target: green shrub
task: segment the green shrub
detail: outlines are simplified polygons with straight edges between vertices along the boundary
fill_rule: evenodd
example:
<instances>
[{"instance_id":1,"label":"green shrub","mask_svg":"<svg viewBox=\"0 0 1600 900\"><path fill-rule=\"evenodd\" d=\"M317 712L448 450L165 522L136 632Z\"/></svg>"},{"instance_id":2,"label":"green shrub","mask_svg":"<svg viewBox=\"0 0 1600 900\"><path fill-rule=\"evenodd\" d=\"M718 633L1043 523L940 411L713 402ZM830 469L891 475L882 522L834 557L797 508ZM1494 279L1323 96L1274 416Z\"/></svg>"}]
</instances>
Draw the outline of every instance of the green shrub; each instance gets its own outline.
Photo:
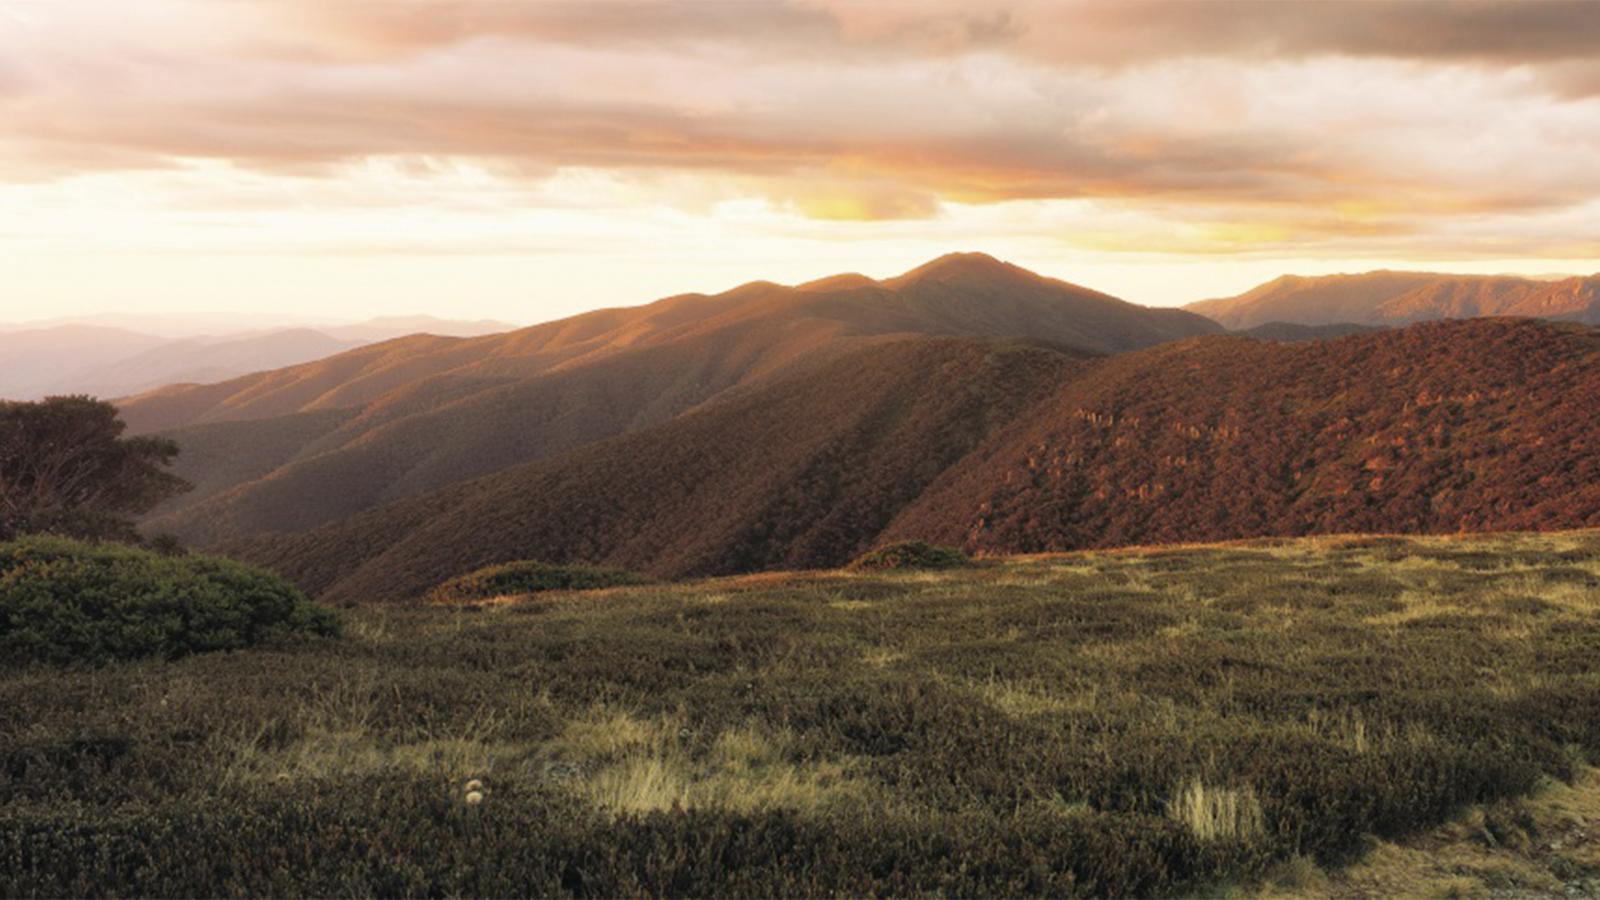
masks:
<instances>
[{"instance_id":1,"label":"green shrub","mask_svg":"<svg viewBox=\"0 0 1600 900\"><path fill-rule=\"evenodd\" d=\"M429 592L424 599L433 603L467 602L503 596L562 590L580 590L646 584L650 581L641 575L623 570L606 568L548 564L535 561L518 561L483 568L449 580Z\"/></svg>"},{"instance_id":2,"label":"green shrub","mask_svg":"<svg viewBox=\"0 0 1600 900\"><path fill-rule=\"evenodd\" d=\"M96 662L152 656L175 658L192 653L252 646L272 634L293 631L328 635L338 631L334 613L311 604L297 589L271 573L221 558L198 556L173 557L124 545L87 543L54 537L31 537L0 545L0 661Z\"/></svg>"},{"instance_id":3,"label":"green shrub","mask_svg":"<svg viewBox=\"0 0 1600 900\"><path fill-rule=\"evenodd\" d=\"M889 544L865 553L852 562L848 568L859 570L906 570L962 568L972 564L971 558L961 550L917 541L908 541Z\"/></svg>"}]
</instances>

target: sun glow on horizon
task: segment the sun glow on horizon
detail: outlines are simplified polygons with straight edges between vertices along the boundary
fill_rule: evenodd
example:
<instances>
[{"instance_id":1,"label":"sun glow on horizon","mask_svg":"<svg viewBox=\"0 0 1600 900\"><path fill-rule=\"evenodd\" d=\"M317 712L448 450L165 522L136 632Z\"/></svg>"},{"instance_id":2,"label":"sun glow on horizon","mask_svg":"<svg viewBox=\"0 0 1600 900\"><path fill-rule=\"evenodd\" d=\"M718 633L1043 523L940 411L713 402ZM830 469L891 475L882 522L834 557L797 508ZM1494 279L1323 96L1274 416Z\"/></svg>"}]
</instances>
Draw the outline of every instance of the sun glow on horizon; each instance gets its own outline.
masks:
<instances>
[{"instance_id":1,"label":"sun glow on horizon","mask_svg":"<svg viewBox=\"0 0 1600 900\"><path fill-rule=\"evenodd\" d=\"M1580 6L1554 25L1537 4L1333 3L1294 7L1251 1L973 4L601 3L410 0L389 4L0 0L0 265L8 274L0 322L116 311L276 313L354 318L399 312L531 322L757 279L798 282L850 270L884 278L951 250L978 250L1137 302L1166 306L1238 292L1275 276L1393 268L1536 274L1600 271L1600 51L1600 33ZM1370 34L1417 34L1396 44Z\"/></svg>"}]
</instances>

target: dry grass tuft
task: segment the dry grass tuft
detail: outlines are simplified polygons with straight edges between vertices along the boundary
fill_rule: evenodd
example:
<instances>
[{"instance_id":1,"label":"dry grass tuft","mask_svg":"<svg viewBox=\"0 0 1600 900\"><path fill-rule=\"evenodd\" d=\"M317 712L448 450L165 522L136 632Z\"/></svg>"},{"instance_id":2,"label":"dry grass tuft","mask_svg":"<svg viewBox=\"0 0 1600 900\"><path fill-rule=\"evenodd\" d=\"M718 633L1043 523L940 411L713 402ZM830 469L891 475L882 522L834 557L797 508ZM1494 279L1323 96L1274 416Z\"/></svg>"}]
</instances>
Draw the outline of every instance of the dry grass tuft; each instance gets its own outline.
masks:
<instances>
[{"instance_id":1,"label":"dry grass tuft","mask_svg":"<svg viewBox=\"0 0 1600 900\"><path fill-rule=\"evenodd\" d=\"M1263 832L1263 817L1261 807L1252 787L1230 788L1210 786L1196 778L1185 783L1168 805L1167 813L1170 818L1184 825L1200 840L1249 840Z\"/></svg>"}]
</instances>

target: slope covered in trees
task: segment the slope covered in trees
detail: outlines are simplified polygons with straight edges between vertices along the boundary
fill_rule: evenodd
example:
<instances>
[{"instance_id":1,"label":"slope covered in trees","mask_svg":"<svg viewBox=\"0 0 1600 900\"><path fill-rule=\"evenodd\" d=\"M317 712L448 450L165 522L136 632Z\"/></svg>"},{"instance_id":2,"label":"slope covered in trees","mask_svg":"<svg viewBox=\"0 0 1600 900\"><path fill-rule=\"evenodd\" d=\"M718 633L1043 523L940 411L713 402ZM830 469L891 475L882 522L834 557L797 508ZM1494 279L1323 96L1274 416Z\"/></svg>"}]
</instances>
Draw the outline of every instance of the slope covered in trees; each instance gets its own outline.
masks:
<instances>
[{"instance_id":1,"label":"slope covered in trees","mask_svg":"<svg viewBox=\"0 0 1600 900\"><path fill-rule=\"evenodd\" d=\"M1233 330L1247 330L1271 323L1320 326L1347 323L1375 326L1399 326L1437 319L1495 316L1538 317L1600 325L1600 277L1543 280L1509 276L1478 276L1429 273L1380 271L1361 274L1315 277L1283 276L1236 297L1214 299L1189 305L1188 310L1207 316Z\"/></svg>"},{"instance_id":2,"label":"slope covered in trees","mask_svg":"<svg viewBox=\"0 0 1600 900\"><path fill-rule=\"evenodd\" d=\"M401 599L417 595L450 577L494 563L520 559L598 563L669 576L841 564L856 555L933 479L1085 362L1036 345L910 338L868 349L655 428L391 505L304 534L259 538L231 548L335 600Z\"/></svg>"},{"instance_id":3,"label":"slope covered in trees","mask_svg":"<svg viewBox=\"0 0 1600 900\"><path fill-rule=\"evenodd\" d=\"M1241 335L1263 341L1292 342L1324 340L1381 330L1381 326L1366 326L1347 323L1324 325L1304 325L1281 322L1273 322L1238 332Z\"/></svg>"},{"instance_id":4,"label":"slope covered in trees","mask_svg":"<svg viewBox=\"0 0 1600 900\"><path fill-rule=\"evenodd\" d=\"M1209 336L1109 358L1075 359L1048 349L927 340L897 342L778 382L658 427L368 512L308 533L245 540L234 548L337 600L404 599L478 566L522 558L612 565L669 577L842 564L864 549L889 540L925 540L978 552L1009 553L1271 535L1355 532L1443 532L1600 526L1600 425L1591 406L1600 392L1600 333L1582 326L1495 319L1435 323L1320 342L1271 343L1233 336Z\"/></svg>"},{"instance_id":5,"label":"slope covered in trees","mask_svg":"<svg viewBox=\"0 0 1600 900\"><path fill-rule=\"evenodd\" d=\"M1351 532L1440 532L1548 529L1600 525L1600 420L1593 405L1600 394L1600 333L1588 328L1506 318L1437 323L1316 343L1267 344L1234 337L1200 339L1101 361L954 469L898 518L887 535L935 540L977 551L1022 552L1269 535Z\"/></svg>"},{"instance_id":6,"label":"slope covered in trees","mask_svg":"<svg viewBox=\"0 0 1600 900\"><path fill-rule=\"evenodd\" d=\"M635 309L604 310L503 335L464 339L415 336L365 348L311 364L217 384L166 389L125 403L128 419L145 429L163 429L182 444L195 438L209 449L180 461L180 474L205 488L193 502L160 510L149 525L203 543L263 532L306 530L373 507L662 423L702 404L896 336L1026 337L1094 353L1121 351L1221 329L1210 321L1182 311L1146 309L976 254L955 254L884 282L847 275L792 288L757 282L715 296L683 295ZM317 423L339 420L329 429L307 428L312 413ZM300 443L286 442L285 435L305 435Z\"/></svg>"}]
</instances>

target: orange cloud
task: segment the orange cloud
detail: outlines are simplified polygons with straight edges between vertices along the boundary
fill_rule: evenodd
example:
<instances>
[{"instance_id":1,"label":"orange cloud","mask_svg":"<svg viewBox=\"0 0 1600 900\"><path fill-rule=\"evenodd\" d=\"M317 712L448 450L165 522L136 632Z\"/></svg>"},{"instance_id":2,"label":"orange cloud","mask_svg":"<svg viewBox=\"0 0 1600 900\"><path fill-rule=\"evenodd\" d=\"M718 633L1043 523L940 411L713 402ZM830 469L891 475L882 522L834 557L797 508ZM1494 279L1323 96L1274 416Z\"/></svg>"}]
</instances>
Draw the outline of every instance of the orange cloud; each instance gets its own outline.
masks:
<instances>
[{"instance_id":1,"label":"orange cloud","mask_svg":"<svg viewBox=\"0 0 1600 900\"><path fill-rule=\"evenodd\" d=\"M389 3L220 4L174 0L139 7L163 13L121 20L85 3L29 7L30 22L0 23L0 181L210 162L298 178L330 180L362 159L468 160L519 190L574 168L613 172L661 198L650 183L677 175L717 185L671 197L716 194L732 184L800 215L825 220L922 220L946 205L1096 199L1163 211L1193 228L1180 244L1222 247L1409 236L1455 221L1507 215L1554 216L1600 197L1600 110L1577 89L1555 97L1516 63L1581 80L1599 31L1600 4L1556 2L1433 4L1381 0L1293 4L1262 0L1011 3L978 11L963 3L507 3L500 0L395 0Z\"/></svg>"}]
</instances>

